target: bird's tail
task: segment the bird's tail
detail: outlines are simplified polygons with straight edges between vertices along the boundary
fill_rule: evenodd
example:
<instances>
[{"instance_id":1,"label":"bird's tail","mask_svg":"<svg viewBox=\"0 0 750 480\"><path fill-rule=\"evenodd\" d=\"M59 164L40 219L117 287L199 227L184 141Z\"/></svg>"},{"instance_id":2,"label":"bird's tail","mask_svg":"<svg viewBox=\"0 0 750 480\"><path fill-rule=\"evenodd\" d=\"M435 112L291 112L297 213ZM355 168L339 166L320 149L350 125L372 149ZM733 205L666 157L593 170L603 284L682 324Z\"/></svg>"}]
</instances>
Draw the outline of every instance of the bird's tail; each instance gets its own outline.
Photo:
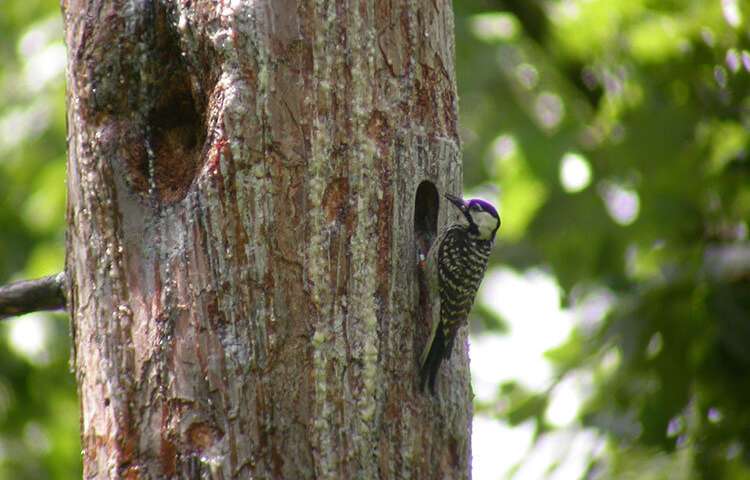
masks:
<instances>
[{"instance_id":1,"label":"bird's tail","mask_svg":"<svg viewBox=\"0 0 750 480\"><path fill-rule=\"evenodd\" d=\"M421 357L420 378L420 389L424 392L425 385L429 382L430 389L431 393L435 394L435 383L438 371L443 359L446 355L446 345L444 333L442 328L437 328L431 340L431 342L427 344Z\"/></svg>"}]
</instances>

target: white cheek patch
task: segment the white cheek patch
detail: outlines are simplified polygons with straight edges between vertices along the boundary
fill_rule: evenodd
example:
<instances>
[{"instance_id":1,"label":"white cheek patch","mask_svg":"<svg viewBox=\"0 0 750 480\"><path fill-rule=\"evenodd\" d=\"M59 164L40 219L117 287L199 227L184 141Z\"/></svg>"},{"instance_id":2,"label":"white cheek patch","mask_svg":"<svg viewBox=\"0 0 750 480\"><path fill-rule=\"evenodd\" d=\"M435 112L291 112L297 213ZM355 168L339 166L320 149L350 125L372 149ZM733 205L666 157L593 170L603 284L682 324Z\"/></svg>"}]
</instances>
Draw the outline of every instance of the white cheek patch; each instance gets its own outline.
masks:
<instances>
[{"instance_id":1,"label":"white cheek patch","mask_svg":"<svg viewBox=\"0 0 750 480\"><path fill-rule=\"evenodd\" d=\"M473 218L478 227L480 234L480 238L490 238L497 225L497 218L486 212L478 212L473 215Z\"/></svg>"}]
</instances>

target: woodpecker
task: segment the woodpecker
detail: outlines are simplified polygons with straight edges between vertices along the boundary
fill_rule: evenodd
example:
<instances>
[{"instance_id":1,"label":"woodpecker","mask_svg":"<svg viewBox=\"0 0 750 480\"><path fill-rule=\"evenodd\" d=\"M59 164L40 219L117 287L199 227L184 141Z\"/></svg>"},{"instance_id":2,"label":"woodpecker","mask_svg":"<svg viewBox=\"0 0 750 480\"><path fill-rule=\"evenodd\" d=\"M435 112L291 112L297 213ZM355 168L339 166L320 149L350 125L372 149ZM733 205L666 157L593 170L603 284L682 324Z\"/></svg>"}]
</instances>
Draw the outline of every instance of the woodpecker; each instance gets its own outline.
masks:
<instances>
[{"instance_id":1,"label":"woodpecker","mask_svg":"<svg viewBox=\"0 0 750 480\"><path fill-rule=\"evenodd\" d=\"M467 318L479 286L485 273L496 233L501 223L496 209L487 201L480 199L466 200L446 193L444 197L461 212L460 221L445 226L429 250L424 268L427 286L430 292L431 314L431 334L420 358L420 387L422 391L429 380L430 391L435 394L435 382L438 370L443 360L450 357L458 329L467 323Z\"/></svg>"}]
</instances>

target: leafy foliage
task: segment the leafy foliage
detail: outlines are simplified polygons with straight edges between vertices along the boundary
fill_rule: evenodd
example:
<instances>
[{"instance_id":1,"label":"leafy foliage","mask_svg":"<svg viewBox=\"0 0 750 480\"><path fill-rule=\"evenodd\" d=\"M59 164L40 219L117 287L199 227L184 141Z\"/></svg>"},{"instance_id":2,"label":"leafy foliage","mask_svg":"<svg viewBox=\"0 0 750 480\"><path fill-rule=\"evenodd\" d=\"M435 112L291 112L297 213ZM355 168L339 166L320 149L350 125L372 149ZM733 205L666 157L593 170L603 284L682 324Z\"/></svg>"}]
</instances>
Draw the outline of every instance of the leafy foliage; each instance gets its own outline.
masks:
<instances>
[{"instance_id":1,"label":"leafy foliage","mask_svg":"<svg viewBox=\"0 0 750 480\"><path fill-rule=\"evenodd\" d=\"M611 312L595 326L580 324L565 344L547 354L557 368L558 379L570 375L591 375L594 387L579 413L578 429L592 429L606 439L607 450L593 461L587 474L594 478L745 478L750 476L750 416L746 413L750 398L750 249L746 222L750 213L750 160L747 153L750 118L750 46L746 26L750 5L745 2L646 0L506 1L457 3L457 51L467 186L475 188L498 186L505 228L496 260L522 270L538 264L550 270L564 290L564 302L573 308L603 289L612 296ZM550 427L538 410L546 408L549 392L524 392L515 384L501 389L499 415L511 424L533 418L542 437Z\"/></svg>"},{"instance_id":2,"label":"leafy foliage","mask_svg":"<svg viewBox=\"0 0 750 480\"><path fill-rule=\"evenodd\" d=\"M39 277L62 270L64 255L65 183L65 142L64 51L61 20L57 3L33 1L4 1L0 24L0 284L15 279ZM81 477L78 404L75 395L75 382L68 365L69 345L67 316L46 314L5 321L0 328L0 478L27 479L52 478L77 478Z\"/></svg>"}]
</instances>

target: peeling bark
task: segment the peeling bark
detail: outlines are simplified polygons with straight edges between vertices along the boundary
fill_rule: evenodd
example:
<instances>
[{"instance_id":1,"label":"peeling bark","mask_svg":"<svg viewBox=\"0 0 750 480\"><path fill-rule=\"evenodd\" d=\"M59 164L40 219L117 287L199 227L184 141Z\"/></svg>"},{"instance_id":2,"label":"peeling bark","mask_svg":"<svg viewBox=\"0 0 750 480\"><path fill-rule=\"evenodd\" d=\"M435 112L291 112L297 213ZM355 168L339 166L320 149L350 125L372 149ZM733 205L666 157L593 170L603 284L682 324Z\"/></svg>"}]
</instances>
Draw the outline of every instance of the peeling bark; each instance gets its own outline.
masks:
<instances>
[{"instance_id":1,"label":"peeling bark","mask_svg":"<svg viewBox=\"0 0 750 480\"><path fill-rule=\"evenodd\" d=\"M363 1L105 2L101 0L63 0L68 52L68 297L72 320L73 354L81 402L84 475L88 478L467 478L469 474L471 399L465 336L460 338L450 363L441 371L438 398L418 392L417 359L428 333L420 319L417 239L414 207L418 184L427 179L441 191L459 192L461 177L453 55L453 17L450 1Z\"/></svg>"}]
</instances>

